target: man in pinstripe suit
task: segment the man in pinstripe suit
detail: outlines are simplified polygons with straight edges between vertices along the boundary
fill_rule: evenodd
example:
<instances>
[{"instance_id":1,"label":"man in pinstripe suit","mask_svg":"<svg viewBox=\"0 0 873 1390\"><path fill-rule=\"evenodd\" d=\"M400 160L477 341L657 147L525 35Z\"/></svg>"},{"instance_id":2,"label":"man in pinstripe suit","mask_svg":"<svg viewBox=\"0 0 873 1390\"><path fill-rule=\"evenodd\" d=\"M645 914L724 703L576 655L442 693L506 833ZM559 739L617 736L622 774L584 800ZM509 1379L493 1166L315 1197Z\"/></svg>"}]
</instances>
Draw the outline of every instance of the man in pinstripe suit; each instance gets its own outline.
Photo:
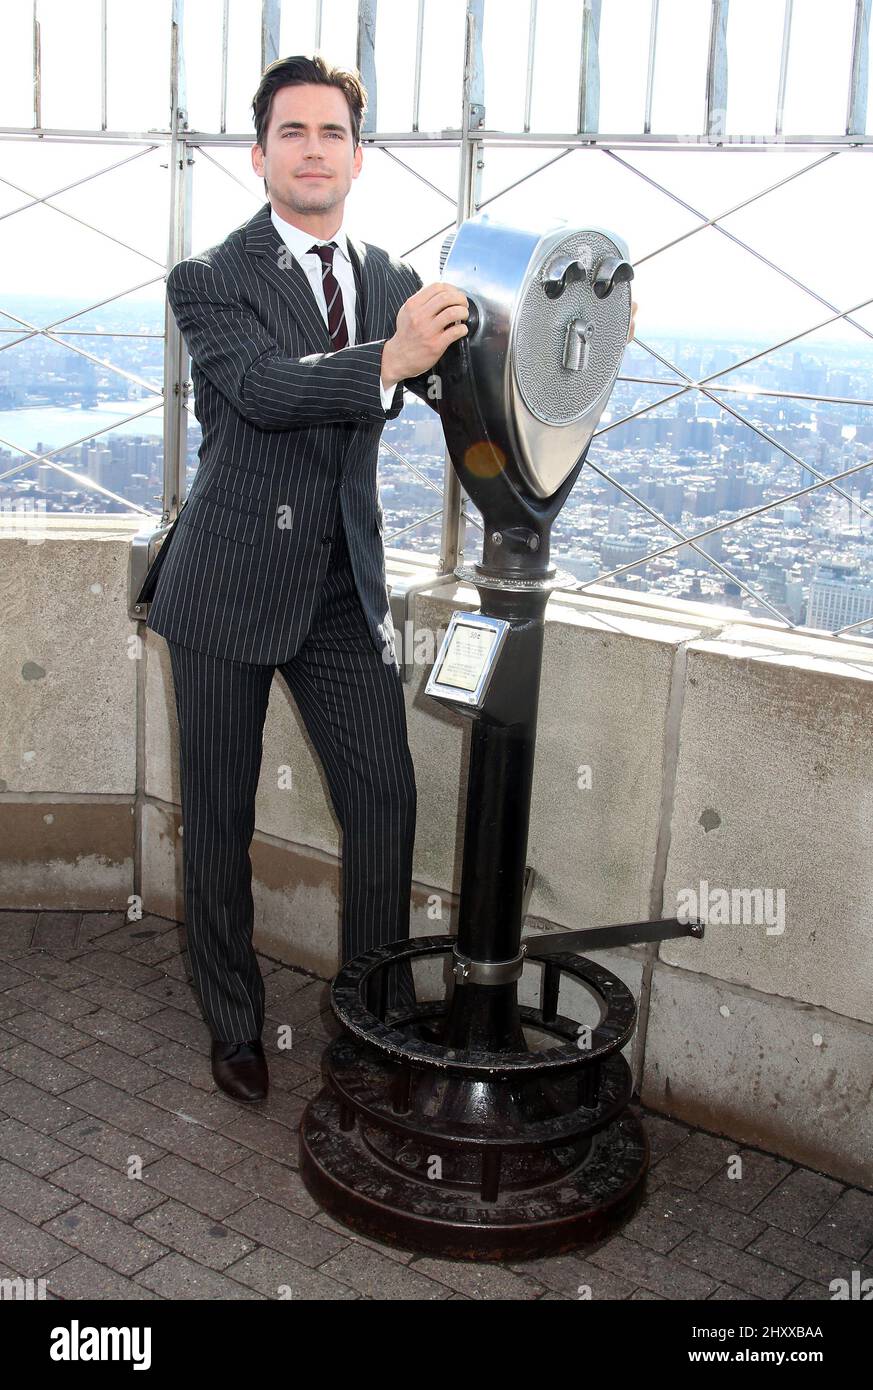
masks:
<instances>
[{"instance_id":1,"label":"man in pinstripe suit","mask_svg":"<svg viewBox=\"0 0 873 1390\"><path fill-rule=\"evenodd\" d=\"M382 427L403 408L403 382L431 403L430 370L451 343L466 333L467 297L444 283L423 286L417 272L382 249L354 239L342 229L345 198L361 167L360 122L367 98L356 74L329 68L320 59L290 58L266 69L253 104L257 136L252 165L264 180L270 201L220 244L171 268L167 296L192 358L196 411L203 433L198 470L159 577L147 624L168 641L179 722L187 929L193 977L212 1036L212 1071L219 1087L245 1102L266 1098L269 1080L261 1041L265 989L252 943L251 844L264 721L275 670L290 689L322 764L343 834L342 959L408 934L416 792L387 595L375 466ZM389 1008L413 1001L409 968L389 984Z\"/></svg>"}]
</instances>

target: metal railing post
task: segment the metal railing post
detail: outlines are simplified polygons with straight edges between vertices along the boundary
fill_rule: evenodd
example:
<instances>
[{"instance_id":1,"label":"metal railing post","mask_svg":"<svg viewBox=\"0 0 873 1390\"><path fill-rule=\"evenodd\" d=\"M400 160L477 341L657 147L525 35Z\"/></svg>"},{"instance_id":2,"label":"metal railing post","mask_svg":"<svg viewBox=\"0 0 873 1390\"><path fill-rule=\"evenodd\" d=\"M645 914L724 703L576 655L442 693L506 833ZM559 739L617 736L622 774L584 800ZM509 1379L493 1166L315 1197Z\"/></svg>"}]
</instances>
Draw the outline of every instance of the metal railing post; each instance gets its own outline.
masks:
<instances>
[{"instance_id":1,"label":"metal railing post","mask_svg":"<svg viewBox=\"0 0 873 1390\"><path fill-rule=\"evenodd\" d=\"M457 226L477 211L480 198L482 170L484 166L484 147L477 135L485 120L482 39L484 15L484 0L467 0L465 23L465 45L457 217ZM439 569L440 574L451 573L462 558L464 523L463 506L466 496L446 450L444 470L443 507Z\"/></svg>"},{"instance_id":2,"label":"metal railing post","mask_svg":"<svg viewBox=\"0 0 873 1390\"><path fill-rule=\"evenodd\" d=\"M173 0L171 55L171 115L168 166L170 184L167 270L189 253L192 170L193 159L185 137L187 126L183 41L184 0ZM175 517L184 498L186 484L188 359L187 350L168 301L165 305L164 411L164 462L163 523Z\"/></svg>"}]
</instances>

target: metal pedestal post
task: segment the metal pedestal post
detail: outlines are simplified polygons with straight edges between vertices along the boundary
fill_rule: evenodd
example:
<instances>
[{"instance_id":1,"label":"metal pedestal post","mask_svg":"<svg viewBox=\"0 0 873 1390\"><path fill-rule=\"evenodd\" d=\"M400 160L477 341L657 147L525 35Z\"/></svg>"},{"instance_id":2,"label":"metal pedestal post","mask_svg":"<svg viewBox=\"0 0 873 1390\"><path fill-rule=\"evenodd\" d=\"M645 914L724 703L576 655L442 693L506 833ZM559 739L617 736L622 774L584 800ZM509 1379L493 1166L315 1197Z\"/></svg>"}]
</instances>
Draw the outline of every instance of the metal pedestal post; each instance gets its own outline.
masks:
<instances>
[{"instance_id":1,"label":"metal pedestal post","mask_svg":"<svg viewBox=\"0 0 873 1390\"><path fill-rule=\"evenodd\" d=\"M538 1005L520 1005L517 986L526 960L536 969L536 946L521 952L521 932L546 588L516 592L481 588L482 611L511 620L510 634L495 674L490 704L497 714L474 715L457 938L436 937L398 943L364 954L341 969L333 986L332 1006L347 1032L327 1048L327 1086L309 1103L301 1124L300 1171L311 1194L339 1221L383 1241L460 1259L509 1259L560 1252L603 1237L632 1214L641 1199L649 1152L643 1128L625 1108L632 1092L629 1068L620 1053L634 1031L634 998L618 978L591 962L567 953L542 959ZM449 998L419 1005L407 1014L386 1020L383 1003L388 969L400 959L444 958L453 953L455 985ZM599 1021L589 1027L559 1012L561 981L579 986L599 1004Z\"/></svg>"}]
</instances>

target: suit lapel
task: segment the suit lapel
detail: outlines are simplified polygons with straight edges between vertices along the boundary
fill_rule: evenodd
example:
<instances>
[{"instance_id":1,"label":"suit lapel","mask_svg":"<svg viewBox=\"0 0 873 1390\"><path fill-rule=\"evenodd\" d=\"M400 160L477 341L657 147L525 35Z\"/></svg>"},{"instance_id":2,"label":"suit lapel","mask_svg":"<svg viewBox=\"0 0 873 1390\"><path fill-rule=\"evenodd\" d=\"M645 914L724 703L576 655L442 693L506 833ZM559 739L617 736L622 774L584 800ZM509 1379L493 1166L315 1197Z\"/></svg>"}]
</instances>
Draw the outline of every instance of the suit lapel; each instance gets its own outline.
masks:
<instances>
[{"instance_id":1,"label":"suit lapel","mask_svg":"<svg viewBox=\"0 0 873 1390\"><path fill-rule=\"evenodd\" d=\"M392 317L389 323L388 284L389 269L382 267L372 249L367 247L366 243L345 233L350 257L356 274L357 296L357 317L356 330L358 343L370 342L392 335L396 326Z\"/></svg>"},{"instance_id":2,"label":"suit lapel","mask_svg":"<svg viewBox=\"0 0 873 1390\"><path fill-rule=\"evenodd\" d=\"M363 244L356 242L346 233L346 242L354 273L356 289L356 330L355 343L360 344L371 340L368 333L369 319L368 305L372 302L372 294L368 292L368 285L365 281L363 266L368 260Z\"/></svg>"},{"instance_id":3,"label":"suit lapel","mask_svg":"<svg viewBox=\"0 0 873 1390\"><path fill-rule=\"evenodd\" d=\"M247 223L245 229L245 251L258 258L258 269L265 279L276 288L301 326L313 350L331 351L328 330L306 275L283 241L272 221L271 206L268 201ZM369 342L384 335L383 324L376 322L378 305L384 300L378 283L376 266L364 243L345 235L355 275L356 287L356 343Z\"/></svg>"},{"instance_id":4,"label":"suit lapel","mask_svg":"<svg viewBox=\"0 0 873 1390\"><path fill-rule=\"evenodd\" d=\"M331 351L328 329L312 292L307 276L289 250L272 222L271 206L268 201L246 225L245 248L248 253L258 258L258 269L265 279L278 290L304 331L307 341L316 350Z\"/></svg>"}]
</instances>

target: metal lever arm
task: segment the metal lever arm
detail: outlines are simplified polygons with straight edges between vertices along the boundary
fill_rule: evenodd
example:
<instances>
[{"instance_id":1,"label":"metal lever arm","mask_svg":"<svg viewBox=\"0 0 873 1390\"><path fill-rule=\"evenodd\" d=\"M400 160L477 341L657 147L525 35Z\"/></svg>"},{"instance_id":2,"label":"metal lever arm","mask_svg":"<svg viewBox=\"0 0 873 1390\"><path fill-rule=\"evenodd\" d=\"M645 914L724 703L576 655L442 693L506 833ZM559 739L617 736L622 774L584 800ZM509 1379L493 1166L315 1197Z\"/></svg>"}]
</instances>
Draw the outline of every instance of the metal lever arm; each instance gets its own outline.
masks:
<instances>
[{"instance_id":1,"label":"metal lever arm","mask_svg":"<svg viewBox=\"0 0 873 1390\"><path fill-rule=\"evenodd\" d=\"M567 952L581 952L690 936L700 939L704 937L704 924L696 920L683 921L677 918L670 918L646 922L623 924L524 938L521 943L522 949L535 956L561 954Z\"/></svg>"}]
</instances>

